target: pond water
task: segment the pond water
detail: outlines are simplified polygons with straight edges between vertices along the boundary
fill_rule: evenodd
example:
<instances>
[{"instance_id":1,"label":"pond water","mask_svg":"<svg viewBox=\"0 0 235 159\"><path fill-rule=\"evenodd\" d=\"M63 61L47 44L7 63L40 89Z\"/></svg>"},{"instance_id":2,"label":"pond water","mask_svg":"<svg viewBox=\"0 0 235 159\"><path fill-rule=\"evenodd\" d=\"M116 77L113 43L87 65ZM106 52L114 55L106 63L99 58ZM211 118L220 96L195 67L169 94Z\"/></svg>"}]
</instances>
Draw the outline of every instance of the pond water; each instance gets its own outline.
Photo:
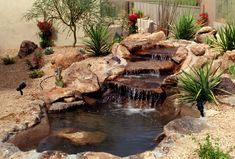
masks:
<instances>
[{"instance_id":1,"label":"pond water","mask_svg":"<svg viewBox=\"0 0 235 159\"><path fill-rule=\"evenodd\" d=\"M41 152L47 150L59 150L70 154L74 154L87 151L104 152L111 153L115 155L124 156L132 155L153 149L157 146L154 142L154 138L160 134L163 128L163 124L155 116L154 109L149 109L119 108L117 104L112 104L107 105L103 104L100 110L92 111L81 111L69 112L57 114L49 114L50 130L50 134L54 134L54 133L61 129L68 128L73 128L82 131L97 132L97 131L105 133L107 137L104 141L98 144L81 145L77 145L73 143L66 139L58 137L54 135L50 135L42 140L37 147L37 151Z\"/></svg>"}]
</instances>

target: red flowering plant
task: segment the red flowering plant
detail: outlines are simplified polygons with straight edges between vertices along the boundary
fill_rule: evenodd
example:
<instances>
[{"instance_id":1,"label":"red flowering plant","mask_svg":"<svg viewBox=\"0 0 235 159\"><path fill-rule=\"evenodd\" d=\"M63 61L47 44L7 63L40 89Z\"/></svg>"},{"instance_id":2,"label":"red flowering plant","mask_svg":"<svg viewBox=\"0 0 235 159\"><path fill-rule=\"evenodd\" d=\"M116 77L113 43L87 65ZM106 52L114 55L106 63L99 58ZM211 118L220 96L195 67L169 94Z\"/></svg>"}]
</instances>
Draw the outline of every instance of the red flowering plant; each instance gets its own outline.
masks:
<instances>
[{"instance_id":1,"label":"red flowering plant","mask_svg":"<svg viewBox=\"0 0 235 159\"><path fill-rule=\"evenodd\" d=\"M204 26L208 25L208 14L204 12L199 14L199 18L197 22L199 25Z\"/></svg>"},{"instance_id":2,"label":"red flowering plant","mask_svg":"<svg viewBox=\"0 0 235 159\"><path fill-rule=\"evenodd\" d=\"M37 21L37 25L40 31L39 36L41 38L40 45L42 48L51 47L53 43L52 38L52 29L53 25L52 22L51 22L44 20L42 21Z\"/></svg>"},{"instance_id":3,"label":"red flowering plant","mask_svg":"<svg viewBox=\"0 0 235 159\"><path fill-rule=\"evenodd\" d=\"M138 29L138 26L136 26L137 22L137 19L140 18L139 14L135 13L132 14L128 16L129 24L129 32L130 34L137 33Z\"/></svg>"}]
</instances>

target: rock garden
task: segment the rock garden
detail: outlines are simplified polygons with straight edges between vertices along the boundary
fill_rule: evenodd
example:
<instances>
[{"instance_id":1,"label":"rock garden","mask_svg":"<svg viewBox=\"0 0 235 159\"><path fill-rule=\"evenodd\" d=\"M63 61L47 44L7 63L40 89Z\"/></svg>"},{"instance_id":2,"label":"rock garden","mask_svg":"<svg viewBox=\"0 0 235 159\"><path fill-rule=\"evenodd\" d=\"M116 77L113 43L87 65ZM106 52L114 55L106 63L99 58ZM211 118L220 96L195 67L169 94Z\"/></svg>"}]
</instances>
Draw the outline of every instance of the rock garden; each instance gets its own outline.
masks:
<instances>
[{"instance_id":1,"label":"rock garden","mask_svg":"<svg viewBox=\"0 0 235 159\"><path fill-rule=\"evenodd\" d=\"M129 15L129 34L118 40L114 40L109 28L99 23L84 28L86 36L83 45L76 45L78 39L74 38L74 46L54 46L53 41L53 21L46 20L38 21L37 25L40 31L39 36L41 40L39 45L31 41L26 40L22 42L19 49L9 49L1 54L2 60L0 67L1 79L0 88L0 127L0 158L19 159L77 159L171 159L213 159L231 159L235 157L235 134L233 129L235 125L234 117L235 109L235 27L230 24L226 24L217 30L205 25L198 25L191 14L178 16L168 31L156 29L153 33L138 33L136 24L137 14ZM69 26L76 38L76 26L72 21ZM61 21L66 24L66 18L60 17Z\"/></svg>"}]
</instances>

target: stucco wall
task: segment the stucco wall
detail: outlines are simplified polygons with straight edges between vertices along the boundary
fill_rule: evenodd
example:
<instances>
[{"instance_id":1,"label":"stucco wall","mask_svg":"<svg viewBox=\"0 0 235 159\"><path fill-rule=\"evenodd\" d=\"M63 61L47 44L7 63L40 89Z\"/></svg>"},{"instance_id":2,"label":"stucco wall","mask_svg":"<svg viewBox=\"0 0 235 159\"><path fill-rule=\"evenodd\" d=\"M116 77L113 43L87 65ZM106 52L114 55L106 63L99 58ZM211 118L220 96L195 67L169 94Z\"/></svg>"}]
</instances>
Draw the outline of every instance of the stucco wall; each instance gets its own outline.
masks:
<instances>
[{"instance_id":1,"label":"stucco wall","mask_svg":"<svg viewBox=\"0 0 235 159\"><path fill-rule=\"evenodd\" d=\"M33 2L33 0L0 0L0 52L8 48L19 48L20 44L23 40L31 40L37 43L39 39L37 35L38 29L36 25L36 21L26 22L22 17L26 11L30 8ZM67 33L64 33L60 31L58 33L58 39L59 40L55 41L56 45L71 45L73 40L72 37L67 37ZM78 39L80 40L79 36L83 36L81 30L78 35Z\"/></svg>"}]
</instances>

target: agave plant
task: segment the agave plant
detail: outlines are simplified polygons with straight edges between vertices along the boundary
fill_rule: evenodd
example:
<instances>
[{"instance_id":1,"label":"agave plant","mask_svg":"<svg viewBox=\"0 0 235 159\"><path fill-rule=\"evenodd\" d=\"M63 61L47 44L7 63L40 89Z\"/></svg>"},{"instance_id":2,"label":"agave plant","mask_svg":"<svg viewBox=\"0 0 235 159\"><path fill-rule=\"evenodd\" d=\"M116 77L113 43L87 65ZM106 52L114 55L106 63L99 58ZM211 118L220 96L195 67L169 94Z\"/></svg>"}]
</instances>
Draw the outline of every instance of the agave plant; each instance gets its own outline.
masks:
<instances>
[{"instance_id":1,"label":"agave plant","mask_svg":"<svg viewBox=\"0 0 235 159\"><path fill-rule=\"evenodd\" d=\"M234 50L235 48L235 26L231 24L226 24L226 25L222 27L219 29L217 38L211 39L212 45L213 46L218 47L224 52L226 52L228 50Z\"/></svg>"},{"instance_id":2,"label":"agave plant","mask_svg":"<svg viewBox=\"0 0 235 159\"><path fill-rule=\"evenodd\" d=\"M209 65L208 62L204 67L200 68L194 68L190 67L190 72L183 71L180 77L179 76L179 81L178 85L181 91L180 98L181 102L197 102L197 104L198 108L201 113L202 116L204 116L203 109L203 104L207 101L211 102L212 101L218 104L217 98L215 97L214 92L216 90L216 86L221 82L221 77L222 73L218 73L219 67L219 65L213 72L212 69L212 61Z\"/></svg>"},{"instance_id":3,"label":"agave plant","mask_svg":"<svg viewBox=\"0 0 235 159\"><path fill-rule=\"evenodd\" d=\"M171 33L173 34L174 38L178 39L182 39L189 40L193 38L197 31L199 27L199 25L197 24L195 19L192 14L184 14L180 16L179 16L175 23L171 28Z\"/></svg>"},{"instance_id":4,"label":"agave plant","mask_svg":"<svg viewBox=\"0 0 235 159\"><path fill-rule=\"evenodd\" d=\"M111 41L113 40L110 40L108 27L103 26L99 24L95 24L97 25L88 26L85 30L86 35L90 38L88 40L84 40L84 42L87 48L87 51L92 54L96 56L100 56L107 55L110 51L111 46L112 42Z\"/></svg>"}]
</instances>

